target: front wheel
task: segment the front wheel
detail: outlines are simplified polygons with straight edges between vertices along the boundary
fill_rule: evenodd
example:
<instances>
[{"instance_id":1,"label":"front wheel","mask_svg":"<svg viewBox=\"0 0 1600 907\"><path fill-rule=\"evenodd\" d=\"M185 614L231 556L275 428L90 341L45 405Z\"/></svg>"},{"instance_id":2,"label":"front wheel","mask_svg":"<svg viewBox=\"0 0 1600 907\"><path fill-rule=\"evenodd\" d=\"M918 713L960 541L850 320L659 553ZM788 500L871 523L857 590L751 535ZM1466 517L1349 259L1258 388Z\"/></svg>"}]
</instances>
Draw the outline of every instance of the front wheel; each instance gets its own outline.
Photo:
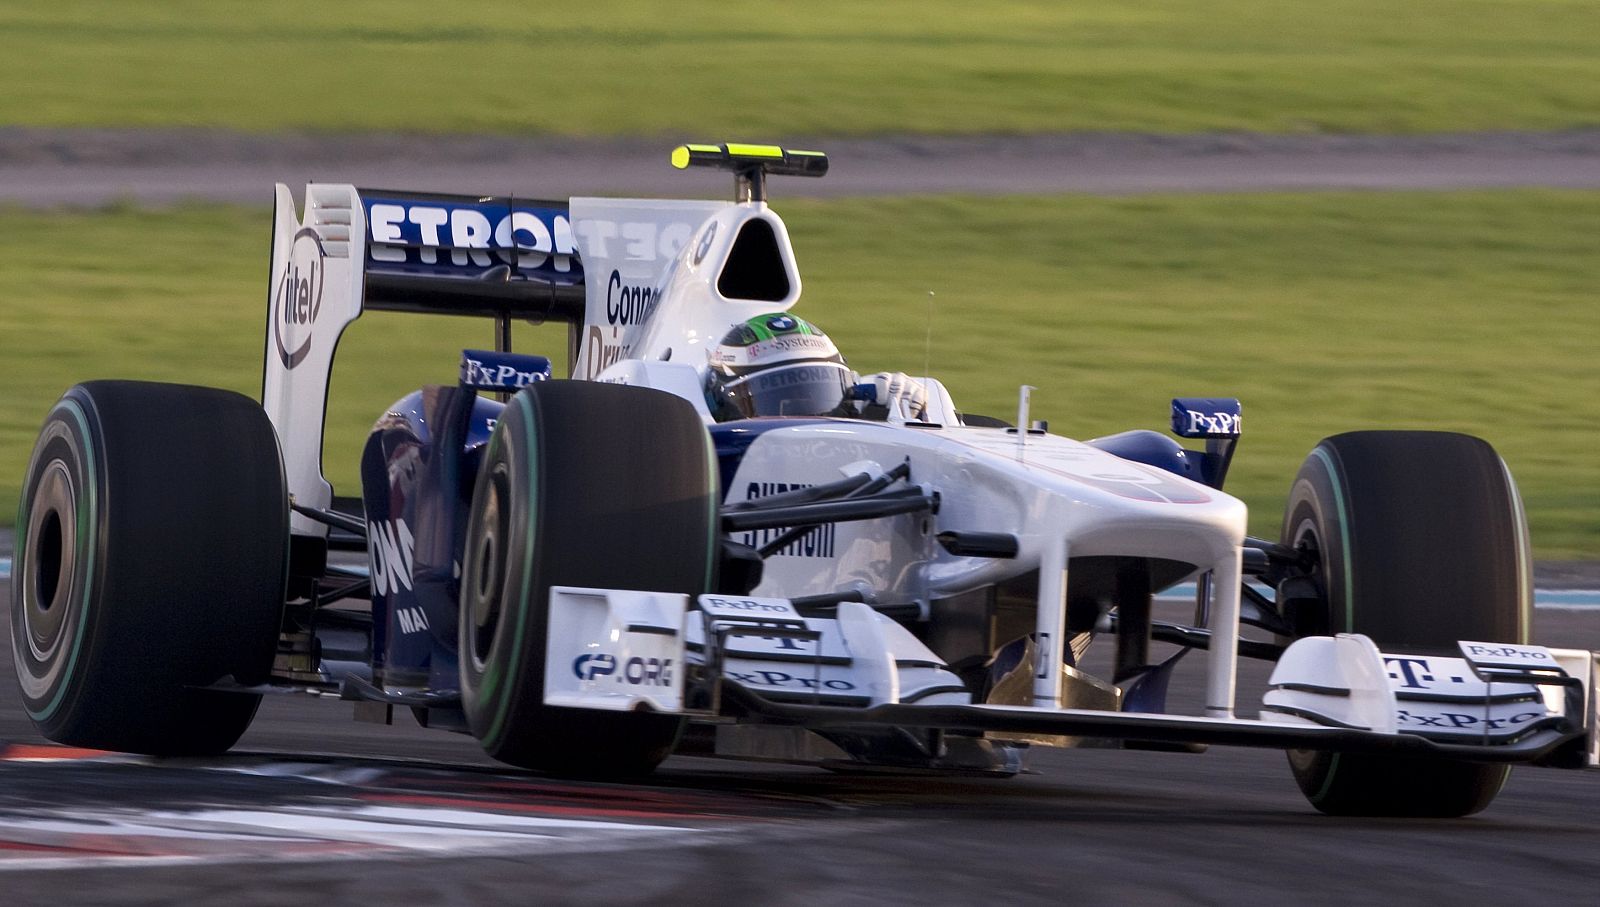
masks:
<instances>
[{"instance_id":1,"label":"front wheel","mask_svg":"<svg viewBox=\"0 0 1600 907\"><path fill-rule=\"evenodd\" d=\"M1381 650L1421 654L1457 655L1456 642L1467 639L1525 644L1528 640L1531 610L1530 558L1521 501L1507 467L1488 443L1466 435L1438 432L1368 431L1325 438L1307 457L1292 486L1283 529L1283 543L1309 553L1321 605L1295 617L1303 636L1351 632L1369 635ZM1480 812L1497 795L1508 775L1508 767L1446 759L1291 751L1288 759L1300 789L1320 812L1338 815L1454 817Z\"/></svg>"},{"instance_id":2,"label":"front wheel","mask_svg":"<svg viewBox=\"0 0 1600 907\"><path fill-rule=\"evenodd\" d=\"M671 752L683 724L676 716L551 707L543 703L550 587L575 586L697 594L713 590L720 486L709 435L692 406L673 395L638 387L571 381L532 384L509 402L491 437L476 484L465 547L459 625L461 694L471 728L489 756L518 766L565 775L624 776L648 773Z\"/></svg>"}]
</instances>

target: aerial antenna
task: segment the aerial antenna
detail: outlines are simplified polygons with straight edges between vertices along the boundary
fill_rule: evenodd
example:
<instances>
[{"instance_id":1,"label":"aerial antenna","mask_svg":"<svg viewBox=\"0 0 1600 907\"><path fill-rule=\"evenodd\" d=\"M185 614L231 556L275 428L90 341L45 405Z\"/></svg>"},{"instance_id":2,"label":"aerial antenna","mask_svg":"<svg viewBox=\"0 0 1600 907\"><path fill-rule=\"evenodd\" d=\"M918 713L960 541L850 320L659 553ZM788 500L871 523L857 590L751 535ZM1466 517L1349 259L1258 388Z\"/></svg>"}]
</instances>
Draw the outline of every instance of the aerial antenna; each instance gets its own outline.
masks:
<instances>
[{"instance_id":1,"label":"aerial antenna","mask_svg":"<svg viewBox=\"0 0 1600 907\"><path fill-rule=\"evenodd\" d=\"M927 294L926 330L925 335L925 360L923 374L924 378L931 377L931 342L935 292L930 289Z\"/></svg>"},{"instance_id":2,"label":"aerial antenna","mask_svg":"<svg viewBox=\"0 0 1600 907\"><path fill-rule=\"evenodd\" d=\"M1019 392L1017 417L1015 430L1017 437L1017 458L1020 462L1023 457L1027 437L1031 423L1030 411L1031 401L1031 392L1036 388L1031 385L1020 385Z\"/></svg>"}]
</instances>

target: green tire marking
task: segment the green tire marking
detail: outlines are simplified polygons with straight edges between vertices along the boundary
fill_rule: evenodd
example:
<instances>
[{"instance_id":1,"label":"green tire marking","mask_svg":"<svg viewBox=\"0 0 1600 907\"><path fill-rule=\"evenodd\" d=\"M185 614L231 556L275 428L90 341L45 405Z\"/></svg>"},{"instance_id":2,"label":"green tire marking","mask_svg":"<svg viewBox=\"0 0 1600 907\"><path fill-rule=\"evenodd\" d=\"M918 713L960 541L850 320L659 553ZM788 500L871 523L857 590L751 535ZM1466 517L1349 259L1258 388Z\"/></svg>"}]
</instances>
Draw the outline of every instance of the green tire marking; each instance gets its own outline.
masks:
<instances>
[{"instance_id":1,"label":"green tire marking","mask_svg":"<svg viewBox=\"0 0 1600 907\"><path fill-rule=\"evenodd\" d=\"M19 495L17 513L14 524L15 529L14 548L15 555L11 577L11 583L21 582L25 572L25 560L27 556L28 496L24 493ZM14 654L17 663L21 664L22 654L16 640L17 626L17 615L13 614L12 639ZM13 595L21 595L15 591ZM24 486L23 493L27 490Z\"/></svg>"},{"instance_id":2,"label":"green tire marking","mask_svg":"<svg viewBox=\"0 0 1600 907\"><path fill-rule=\"evenodd\" d=\"M87 416L81 406L74 400L62 400L52 409L51 416L57 409L69 412L81 429L84 452L83 461L88 473L88 482L78 500L75 546L80 561L85 564L83 596L72 646L59 684L53 697L42 710L36 712L25 704L25 709L32 719L39 722L48 721L59 709L72 679L78 660L88 621L91 596L94 588L95 547L92 543L98 515L97 472ZM19 544L18 551L27 551L25 547ZM19 520L18 526L26 525Z\"/></svg>"},{"instance_id":3,"label":"green tire marking","mask_svg":"<svg viewBox=\"0 0 1600 907\"><path fill-rule=\"evenodd\" d=\"M1532 612L1531 603L1534 594L1531 585L1531 569L1528 559L1530 544L1525 508L1520 492L1507 464L1501 457L1499 461L1507 487L1513 510L1515 528L1518 580L1517 621L1519 637L1517 642L1524 645L1531 637Z\"/></svg>"},{"instance_id":4,"label":"green tire marking","mask_svg":"<svg viewBox=\"0 0 1600 907\"><path fill-rule=\"evenodd\" d=\"M1342 564L1344 591L1345 632L1354 632L1353 594L1349 529L1344 495L1337 465L1329 453L1320 445L1312 450L1312 454L1323 462L1329 476L1339 520L1341 540Z\"/></svg>"},{"instance_id":5,"label":"green tire marking","mask_svg":"<svg viewBox=\"0 0 1600 907\"><path fill-rule=\"evenodd\" d=\"M484 673L479 682L478 698L486 698L492 696L499 683L500 675L498 665L491 660L485 667ZM504 423L504 418L502 418L491 436L483 461L485 466L482 471L485 476L490 470L488 466L498 454L499 450L503 445L503 434L498 425ZM500 569L505 570L506 566L502 564ZM463 632L462 639L467 638Z\"/></svg>"},{"instance_id":6,"label":"green tire marking","mask_svg":"<svg viewBox=\"0 0 1600 907\"><path fill-rule=\"evenodd\" d=\"M706 593L711 593L717 554L719 548L721 489L718 463L714 447L708 431L702 431L708 466L709 507L708 528L709 540L707 548L705 578L702 589Z\"/></svg>"},{"instance_id":7,"label":"green tire marking","mask_svg":"<svg viewBox=\"0 0 1600 907\"><path fill-rule=\"evenodd\" d=\"M1332 486L1334 501L1339 521L1344 592L1345 632L1354 632L1353 597L1349 529L1343 489L1337 466L1331 454L1320 445L1313 449L1312 455L1322 461ZM1341 753L1334 753L1320 789L1310 799L1313 805L1320 804L1328 795L1336 779L1341 758Z\"/></svg>"},{"instance_id":8,"label":"green tire marking","mask_svg":"<svg viewBox=\"0 0 1600 907\"><path fill-rule=\"evenodd\" d=\"M1310 799L1312 805L1319 805L1329 793L1337 774L1341 753L1334 752L1328 770L1325 775L1321 788Z\"/></svg>"},{"instance_id":9,"label":"green tire marking","mask_svg":"<svg viewBox=\"0 0 1600 907\"><path fill-rule=\"evenodd\" d=\"M1505 785L1509 779L1510 766L1501 766L1499 778L1495 788L1495 792L1489 798L1491 802L1504 790Z\"/></svg>"},{"instance_id":10,"label":"green tire marking","mask_svg":"<svg viewBox=\"0 0 1600 907\"><path fill-rule=\"evenodd\" d=\"M19 555L15 558L14 565L21 567L16 562L21 560L21 553L26 552L27 532L28 501L27 496L19 494L19 498L16 517L14 522L15 536L13 544L14 550ZM13 577L20 575L20 568L14 572Z\"/></svg>"},{"instance_id":11,"label":"green tire marking","mask_svg":"<svg viewBox=\"0 0 1600 907\"><path fill-rule=\"evenodd\" d=\"M509 678L519 677L527 619L527 606L531 583L534 540L537 533L537 433L534 414L529 394L516 395L512 402L523 412L526 444L529 506L522 565L523 569L522 584L516 610L516 616L507 671L508 680L503 694L497 698L495 714L484 741L495 746L499 741L510 710L514 685Z\"/></svg>"}]
</instances>

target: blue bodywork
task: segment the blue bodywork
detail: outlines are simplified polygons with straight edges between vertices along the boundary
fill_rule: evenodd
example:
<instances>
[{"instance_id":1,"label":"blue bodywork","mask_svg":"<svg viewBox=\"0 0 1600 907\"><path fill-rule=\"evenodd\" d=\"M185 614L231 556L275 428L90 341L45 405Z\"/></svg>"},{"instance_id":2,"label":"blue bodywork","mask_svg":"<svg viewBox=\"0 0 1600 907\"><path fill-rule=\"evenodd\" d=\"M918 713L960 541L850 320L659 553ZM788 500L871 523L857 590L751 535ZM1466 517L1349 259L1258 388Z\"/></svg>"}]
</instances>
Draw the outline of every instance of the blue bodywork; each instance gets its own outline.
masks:
<instances>
[{"instance_id":1,"label":"blue bodywork","mask_svg":"<svg viewBox=\"0 0 1600 907\"><path fill-rule=\"evenodd\" d=\"M369 569L372 577L373 673L385 687L442 690L457 689L459 570L473 492L483 452L504 405L463 386L431 386L405 396L390 407L369 435L360 466L367 524ZM767 418L724 423L710 427L721 473L723 497L749 445L768 430L826 422L830 419Z\"/></svg>"},{"instance_id":2,"label":"blue bodywork","mask_svg":"<svg viewBox=\"0 0 1600 907\"><path fill-rule=\"evenodd\" d=\"M1242 407L1239 400L1232 398L1177 398L1172 401L1172 431L1180 437L1207 439L1205 451L1187 450L1167 436L1148 430L1136 430L1091 440L1086 443L1124 459L1152 466L1218 489L1223 487L1235 444L1240 435Z\"/></svg>"},{"instance_id":3,"label":"blue bodywork","mask_svg":"<svg viewBox=\"0 0 1600 907\"><path fill-rule=\"evenodd\" d=\"M1238 438L1241 432L1241 418L1242 408L1239 400L1232 398L1177 398L1172 401L1172 432L1178 436L1188 438L1221 439Z\"/></svg>"},{"instance_id":4,"label":"blue bodywork","mask_svg":"<svg viewBox=\"0 0 1600 907\"><path fill-rule=\"evenodd\" d=\"M459 598L459 563L474 486L483 451L504 405L461 387L431 386L408 395L390 407L371 432L362 457L361 473L368 534L368 558L372 578L373 668L385 687L457 689L457 602Z\"/></svg>"},{"instance_id":5,"label":"blue bodywork","mask_svg":"<svg viewBox=\"0 0 1600 907\"><path fill-rule=\"evenodd\" d=\"M1091 440L1085 443L1124 459L1152 466L1198 482L1204 482L1201 459L1202 455L1187 450L1170 438L1157 432L1148 430L1134 430Z\"/></svg>"},{"instance_id":6,"label":"blue bodywork","mask_svg":"<svg viewBox=\"0 0 1600 907\"><path fill-rule=\"evenodd\" d=\"M811 418L791 417L767 417L733 421L712 425L709 430L717 457L721 480L721 492L724 500L728 499L733 479L742 460L749 447L766 432L776 429L807 425L826 424L837 420L824 417Z\"/></svg>"}]
</instances>

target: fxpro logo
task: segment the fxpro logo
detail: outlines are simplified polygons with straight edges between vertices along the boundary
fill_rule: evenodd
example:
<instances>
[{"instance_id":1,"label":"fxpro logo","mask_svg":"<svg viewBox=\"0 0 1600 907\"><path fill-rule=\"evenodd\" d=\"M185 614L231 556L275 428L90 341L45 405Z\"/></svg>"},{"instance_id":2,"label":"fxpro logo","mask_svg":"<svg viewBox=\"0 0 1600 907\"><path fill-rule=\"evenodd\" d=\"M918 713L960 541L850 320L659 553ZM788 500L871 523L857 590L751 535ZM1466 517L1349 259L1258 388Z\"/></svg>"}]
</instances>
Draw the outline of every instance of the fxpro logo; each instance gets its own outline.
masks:
<instances>
[{"instance_id":1,"label":"fxpro logo","mask_svg":"<svg viewBox=\"0 0 1600 907\"><path fill-rule=\"evenodd\" d=\"M1426 727L1450 731L1471 730L1480 730L1484 733L1512 728L1546 717L1543 711L1527 711L1500 718L1464 713L1440 712L1433 714L1418 713L1405 709L1397 709L1396 716L1399 724L1421 728Z\"/></svg>"},{"instance_id":2,"label":"fxpro logo","mask_svg":"<svg viewBox=\"0 0 1600 907\"><path fill-rule=\"evenodd\" d=\"M412 590L412 577L414 562L414 538L404 520L396 519L382 522L368 521L368 544L371 580L378 595L387 595L391 590L397 592L402 588Z\"/></svg>"},{"instance_id":3,"label":"fxpro logo","mask_svg":"<svg viewBox=\"0 0 1600 907\"><path fill-rule=\"evenodd\" d=\"M731 611L769 613L794 614L794 609L786 604L778 604L747 599L728 599L708 596L704 599L706 604L714 609L724 611Z\"/></svg>"},{"instance_id":4,"label":"fxpro logo","mask_svg":"<svg viewBox=\"0 0 1600 907\"><path fill-rule=\"evenodd\" d=\"M1238 436L1241 432L1241 414L1222 411L1208 413L1187 409L1187 432L1192 436L1203 434L1213 436Z\"/></svg>"},{"instance_id":5,"label":"fxpro logo","mask_svg":"<svg viewBox=\"0 0 1600 907\"><path fill-rule=\"evenodd\" d=\"M470 358L464 358L461 381L471 387L512 388L522 388L536 382L547 380L548 372L535 369L524 371L517 368L516 364L501 362L485 362Z\"/></svg>"},{"instance_id":6,"label":"fxpro logo","mask_svg":"<svg viewBox=\"0 0 1600 907\"><path fill-rule=\"evenodd\" d=\"M815 690L820 689L839 692L855 691L856 687L852 682L836 678L820 679L813 677L792 675L786 672L773 670L759 670L744 672L730 670L725 671L728 677L741 683L768 687Z\"/></svg>"},{"instance_id":7,"label":"fxpro logo","mask_svg":"<svg viewBox=\"0 0 1600 907\"><path fill-rule=\"evenodd\" d=\"M303 228L295 234L284 268L275 285L271 316L272 332L278 355L285 369L292 369L305 359L311 350L315 322L321 308L325 279L325 253L319 237L312 228Z\"/></svg>"},{"instance_id":8,"label":"fxpro logo","mask_svg":"<svg viewBox=\"0 0 1600 907\"><path fill-rule=\"evenodd\" d=\"M1463 644L1465 653L1471 657L1482 659L1503 659L1534 663L1553 663L1549 653L1539 648L1521 648L1511 645L1487 645L1473 643Z\"/></svg>"}]
</instances>

